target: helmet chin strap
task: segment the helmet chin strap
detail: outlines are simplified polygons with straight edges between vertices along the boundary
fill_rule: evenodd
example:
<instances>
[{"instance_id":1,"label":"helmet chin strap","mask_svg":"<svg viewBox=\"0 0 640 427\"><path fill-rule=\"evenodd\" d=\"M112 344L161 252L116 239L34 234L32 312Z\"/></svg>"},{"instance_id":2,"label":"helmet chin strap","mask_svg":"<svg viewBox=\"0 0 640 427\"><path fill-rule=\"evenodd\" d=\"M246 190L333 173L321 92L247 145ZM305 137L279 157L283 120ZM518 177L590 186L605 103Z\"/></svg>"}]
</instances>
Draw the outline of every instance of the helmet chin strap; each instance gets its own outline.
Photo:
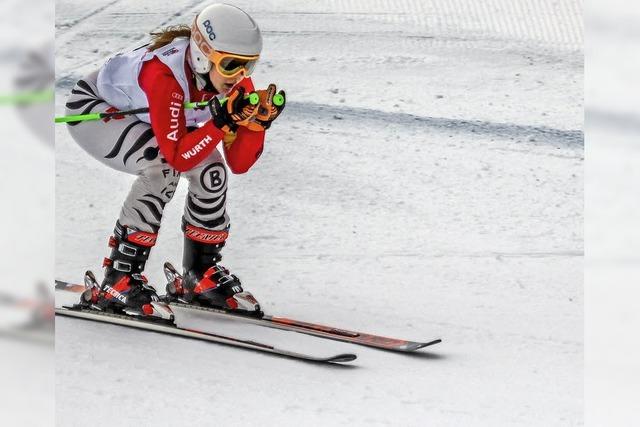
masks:
<instances>
[{"instance_id":1,"label":"helmet chin strap","mask_svg":"<svg viewBox=\"0 0 640 427\"><path fill-rule=\"evenodd\" d=\"M213 86L209 78L208 79L208 74L201 74L193 72L194 75L197 89L201 91L205 90L210 91L212 91L209 89L213 87Z\"/></svg>"},{"instance_id":2,"label":"helmet chin strap","mask_svg":"<svg viewBox=\"0 0 640 427\"><path fill-rule=\"evenodd\" d=\"M207 91L211 92L215 90L211 81L210 81L208 73L201 74L194 71L194 67L193 67L190 55L187 55L187 60L194 76L197 89L201 91Z\"/></svg>"}]
</instances>

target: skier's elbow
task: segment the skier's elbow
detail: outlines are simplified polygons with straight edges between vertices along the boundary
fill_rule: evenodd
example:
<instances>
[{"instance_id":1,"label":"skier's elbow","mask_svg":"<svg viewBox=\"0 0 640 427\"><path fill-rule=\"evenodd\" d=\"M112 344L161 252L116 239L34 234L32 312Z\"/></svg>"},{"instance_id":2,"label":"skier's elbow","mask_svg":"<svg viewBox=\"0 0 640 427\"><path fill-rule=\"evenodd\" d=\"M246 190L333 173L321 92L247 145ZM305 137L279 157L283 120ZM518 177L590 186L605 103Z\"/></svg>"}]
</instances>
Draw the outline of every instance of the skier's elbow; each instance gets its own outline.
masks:
<instances>
[{"instance_id":1,"label":"skier's elbow","mask_svg":"<svg viewBox=\"0 0 640 427\"><path fill-rule=\"evenodd\" d=\"M229 170L234 174L242 174L246 173L250 169L252 165L250 164L243 165L233 164L228 164Z\"/></svg>"}]
</instances>

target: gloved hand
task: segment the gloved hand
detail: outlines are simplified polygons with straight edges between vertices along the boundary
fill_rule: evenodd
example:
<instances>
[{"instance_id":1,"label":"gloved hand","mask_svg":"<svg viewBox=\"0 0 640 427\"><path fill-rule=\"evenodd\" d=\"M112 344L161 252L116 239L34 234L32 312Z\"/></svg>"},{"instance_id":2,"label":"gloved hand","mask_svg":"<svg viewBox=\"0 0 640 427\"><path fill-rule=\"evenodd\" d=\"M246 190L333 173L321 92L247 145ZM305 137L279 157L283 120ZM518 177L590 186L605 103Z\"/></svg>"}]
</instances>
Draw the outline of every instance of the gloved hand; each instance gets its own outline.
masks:
<instances>
[{"instance_id":1,"label":"gloved hand","mask_svg":"<svg viewBox=\"0 0 640 427\"><path fill-rule=\"evenodd\" d=\"M219 100L215 97L210 100L208 104L209 110L211 114L214 125L226 133L231 133L237 131L238 126L246 126L257 114L259 105L251 105L249 99L245 99L245 89L240 87L231 93L224 104L221 104Z\"/></svg>"},{"instance_id":2,"label":"gloved hand","mask_svg":"<svg viewBox=\"0 0 640 427\"><path fill-rule=\"evenodd\" d=\"M257 90L256 92L260 98L260 102L257 109L257 113L249 123L245 126L252 130L268 130L272 123L279 115L285 107L286 99L284 90L280 90L276 95L276 84L270 84L266 90ZM280 98L278 103L274 102L274 96Z\"/></svg>"}]
</instances>

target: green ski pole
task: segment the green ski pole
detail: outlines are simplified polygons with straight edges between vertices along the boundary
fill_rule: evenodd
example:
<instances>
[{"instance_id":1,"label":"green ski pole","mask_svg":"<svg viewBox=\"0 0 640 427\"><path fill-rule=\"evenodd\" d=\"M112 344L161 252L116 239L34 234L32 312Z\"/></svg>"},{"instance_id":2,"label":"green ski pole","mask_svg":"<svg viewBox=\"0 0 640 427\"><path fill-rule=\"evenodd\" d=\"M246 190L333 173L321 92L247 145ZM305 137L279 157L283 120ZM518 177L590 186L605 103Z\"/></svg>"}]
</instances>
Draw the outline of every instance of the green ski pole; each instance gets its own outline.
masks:
<instances>
[{"instance_id":1,"label":"green ski pole","mask_svg":"<svg viewBox=\"0 0 640 427\"><path fill-rule=\"evenodd\" d=\"M55 123L73 123L77 122L99 120L116 116L140 114L150 112L148 107L124 111L120 111L109 113L93 113L78 115L73 115L57 117L55 119ZM202 102L189 102L184 104L184 108L189 109L205 108L208 104L207 100ZM257 105L259 102L259 95L255 92L252 93L245 96L245 99L248 99L251 105ZM221 104L224 104L228 98L221 99Z\"/></svg>"},{"instance_id":2,"label":"green ski pole","mask_svg":"<svg viewBox=\"0 0 640 427\"><path fill-rule=\"evenodd\" d=\"M54 93L53 90L44 90L37 92L27 92L19 93L8 95L0 95L0 105L28 105L53 101L54 97Z\"/></svg>"}]
</instances>

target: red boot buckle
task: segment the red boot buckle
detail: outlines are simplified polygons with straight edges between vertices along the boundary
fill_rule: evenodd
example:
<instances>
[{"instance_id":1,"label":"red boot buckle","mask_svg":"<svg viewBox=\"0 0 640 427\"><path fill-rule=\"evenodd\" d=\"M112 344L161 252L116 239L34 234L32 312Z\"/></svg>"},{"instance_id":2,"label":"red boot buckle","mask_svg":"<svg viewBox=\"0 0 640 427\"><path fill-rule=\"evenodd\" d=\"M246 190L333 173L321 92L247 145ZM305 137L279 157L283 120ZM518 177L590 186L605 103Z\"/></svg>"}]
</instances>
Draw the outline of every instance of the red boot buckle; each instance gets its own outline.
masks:
<instances>
[{"instance_id":1,"label":"red boot buckle","mask_svg":"<svg viewBox=\"0 0 640 427\"><path fill-rule=\"evenodd\" d=\"M182 279L180 278L176 278L174 281L174 285L175 291L177 295L183 295L184 293L184 289L182 285Z\"/></svg>"},{"instance_id":2,"label":"red boot buckle","mask_svg":"<svg viewBox=\"0 0 640 427\"><path fill-rule=\"evenodd\" d=\"M234 310L238 308L238 304L236 300L232 297L230 297L226 299L226 302L230 309Z\"/></svg>"}]
</instances>

